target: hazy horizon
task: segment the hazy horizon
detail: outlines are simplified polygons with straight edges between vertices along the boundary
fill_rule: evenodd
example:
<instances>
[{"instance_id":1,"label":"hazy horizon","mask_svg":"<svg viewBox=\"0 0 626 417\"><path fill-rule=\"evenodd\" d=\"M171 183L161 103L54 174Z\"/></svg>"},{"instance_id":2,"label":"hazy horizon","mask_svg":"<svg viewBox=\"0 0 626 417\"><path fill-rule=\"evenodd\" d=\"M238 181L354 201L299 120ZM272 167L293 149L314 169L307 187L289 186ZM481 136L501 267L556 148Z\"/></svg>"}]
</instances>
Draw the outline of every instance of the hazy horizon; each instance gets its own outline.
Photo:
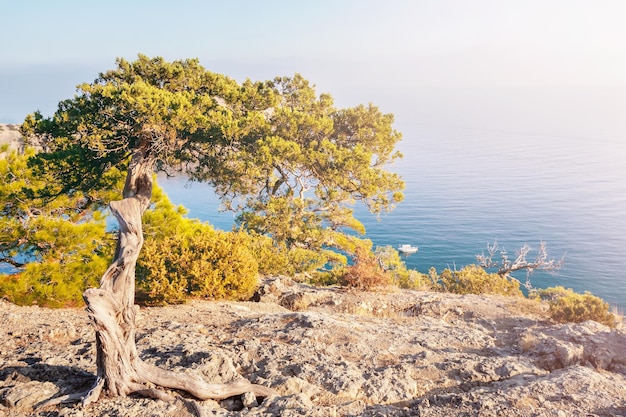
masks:
<instances>
[{"instance_id":1,"label":"hazy horizon","mask_svg":"<svg viewBox=\"0 0 626 417\"><path fill-rule=\"evenodd\" d=\"M164 1L108 2L106 6L68 0L57 2L1 2L5 33L13 35L0 46L0 123L20 123L27 114L40 109L47 117L54 112L59 101L73 96L76 84L94 81L98 73L114 67L117 56L133 60L140 53L172 59L198 58L205 68L238 79L264 80L298 72L317 86L317 93L330 92L339 108L370 102L396 117L396 127L410 141L414 124L426 124L502 130L597 140L622 140L626 132L626 27L621 20L626 13L626 2L566 0L517 2L488 0L394 1L383 4L372 0L319 1L314 3L281 1L183 1L173 4Z\"/></svg>"}]
</instances>

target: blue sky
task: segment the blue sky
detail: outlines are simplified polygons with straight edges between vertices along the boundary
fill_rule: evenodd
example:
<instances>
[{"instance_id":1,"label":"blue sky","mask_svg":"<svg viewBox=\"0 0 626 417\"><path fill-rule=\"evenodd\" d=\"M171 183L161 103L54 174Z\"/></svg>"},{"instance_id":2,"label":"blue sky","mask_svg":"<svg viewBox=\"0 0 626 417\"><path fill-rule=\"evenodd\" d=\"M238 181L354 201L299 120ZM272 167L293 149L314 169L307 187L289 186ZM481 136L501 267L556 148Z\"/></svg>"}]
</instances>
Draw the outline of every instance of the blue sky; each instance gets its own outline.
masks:
<instances>
[{"instance_id":1,"label":"blue sky","mask_svg":"<svg viewBox=\"0 0 626 417\"><path fill-rule=\"evenodd\" d=\"M434 124L614 138L626 135L626 0L380 0L329 0L140 1L76 1L0 0L3 40L0 44L0 122L17 123L36 108L50 116L60 100L73 96L76 84L93 80L99 72L113 67L116 57L134 59L138 53L170 59L198 58L207 69L241 79L261 80L298 72L317 85L318 92L330 92L340 107L372 102L386 112L394 113L400 129L409 130L412 124Z\"/></svg>"}]
</instances>

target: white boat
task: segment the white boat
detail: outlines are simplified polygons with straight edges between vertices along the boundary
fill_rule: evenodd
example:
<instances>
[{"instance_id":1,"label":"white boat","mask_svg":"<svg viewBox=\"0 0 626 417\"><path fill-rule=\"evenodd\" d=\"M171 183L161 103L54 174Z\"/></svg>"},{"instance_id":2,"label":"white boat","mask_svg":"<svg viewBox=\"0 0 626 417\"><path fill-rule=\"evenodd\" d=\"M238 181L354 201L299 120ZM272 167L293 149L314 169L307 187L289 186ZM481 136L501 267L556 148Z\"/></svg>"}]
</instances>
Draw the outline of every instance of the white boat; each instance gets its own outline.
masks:
<instances>
[{"instance_id":1,"label":"white boat","mask_svg":"<svg viewBox=\"0 0 626 417\"><path fill-rule=\"evenodd\" d=\"M418 247L417 246L413 246L409 244L400 244L397 249L400 253L410 254L411 253L415 253L418 251Z\"/></svg>"}]
</instances>

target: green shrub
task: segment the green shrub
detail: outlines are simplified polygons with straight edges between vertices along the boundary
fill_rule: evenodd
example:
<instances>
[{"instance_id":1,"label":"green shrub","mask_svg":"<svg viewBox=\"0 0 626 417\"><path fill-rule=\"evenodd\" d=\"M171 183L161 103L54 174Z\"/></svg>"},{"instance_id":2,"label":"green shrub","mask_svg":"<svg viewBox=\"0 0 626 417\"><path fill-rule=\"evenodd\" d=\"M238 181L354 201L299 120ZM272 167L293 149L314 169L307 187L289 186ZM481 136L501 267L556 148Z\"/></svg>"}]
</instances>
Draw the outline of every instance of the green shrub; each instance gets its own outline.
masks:
<instances>
[{"instance_id":1,"label":"green shrub","mask_svg":"<svg viewBox=\"0 0 626 417\"><path fill-rule=\"evenodd\" d=\"M458 271L444 270L439 277L438 285L445 291L458 294L497 294L509 296L523 296L519 282L496 274L490 274L481 267L474 265L469 265Z\"/></svg>"},{"instance_id":2,"label":"green shrub","mask_svg":"<svg viewBox=\"0 0 626 417\"><path fill-rule=\"evenodd\" d=\"M86 288L97 286L100 277L105 271L109 264L103 257L95 257L85 262L73 261L68 263L54 262L34 262L26 265L23 271L10 275L0 276L0 290L7 299L17 305L36 305L55 308L66 307L73 307L83 305L82 294Z\"/></svg>"},{"instance_id":3,"label":"green shrub","mask_svg":"<svg viewBox=\"0 0 626 417\"><path fill-rule=\"evenodd\" d=\"M600 298L588 292L582 294L574 292L572 289L566 289L562 286L558 286L536 291L536 297L549 303L549 313L552 319L560 323L572 322L577 323L590 320L612 327L616 325L616 318L610 311L609 304L605 302Z\"/></svg>"},{"instance_id":4,"label":"green shrub","mask_svg":"<svg viewBox=\"0 0 626 417\"><path fill-rule=\"evenodd\" d=\"M259 274L264 275L291 275L294 271L289 259L287 247L283 244L277 244L269 237L251 232L249 236L248 248L257 261Z\"/></svg>"},{"instance_id":5,"label":"green shrub","mask_svg":"<svg viewBox=\"0 0 626 417\"><path fill-rule=\"evenodd\" d=\"M248 248L249 236L243 232L218 232L213 236L199 236L190 243L189 248L192 255L188 269L188 288L191 295L205 298L218 299L249 299L258 285L258 263Z\"/></svg>"},{"instance_id":6,"label":"green shrub","mask_svg":"<svg viewBox=\"0 0 626 417\"><path fill-rule=\"evenodd\" d=\"M100 278L106 270L114 248L112 235L106 233L105 224L100 215L95 215L91 222L77 223L65 218L43 216L30 220L30 233L28 237L32 242L36 242L41 250L33 256L32 260L17 272L9 275L0 275L0 295L18 305L37 305L56 308L78 306L83 304L82 294L86 288L97 286Z\"/></svg>"},{"instance_id":7,"label":"green shrub","mask_svg":"<svg viewBox=\"0 0 626 417\"><path fill-rule=\"evenodd\" d=\"M147 240L144 244L136 268L137 285L136 290L136 298L138 302L153 305L177 304L184 303L188 295L187 286L187 280L183 272L183 264L177 263L182 261L181 256L182 247L186 238L179 236Z\"/></svg>"},{"instance_id":8,"label":"green shrub","mask_svg":"<svg viewBox=\"0 0 626 417\"><path fill-rule=\"evenodd\" d=\"M197 226L197 232L190 236L174 236L151 240L146 242L137 266L138 292L138 299L153 305L182 303L189 296L211 299L249 299L258 285L258 263L248 247L250 236L242 232L227 232L215 231L209 226Z\"/></svg>"},{"instance_id":9,"label":"green shrub","mask_svg":"<svg viewBox=\"0 0 626 417\"><path fill-rule=\"evenodd\" d=\"M342 277L345 273L345 266L339 266L341 267L336 267L329 270L318 271L314 271L313 273L305 275L305 279L301 280L302 281L312 285L321 286L327 286L336 285L340 282Z\"/></svg>"},{"instance_id":10,"label":"green shrub","mask_svg":"<svg viewBox=\"0 0 626 417\"><path fill-rule=\"evenodd\" d=\"M290 269L288 272L291 274L298 274L317 271L323 268L329 261L330 251L321 250L319 251L314 251L309 249L296 247L291 247L287 253Z\"/></svg>"},{"instance_id":11,"label":"green shrub","mask_svg":"<svg viewBox=\"0 0 626 417\"><path fill-rule=\"evenodd\" d=\"M110 191L85 194L78 191L58 196L51 200L38 197L52 181L43 173L34 171L29 164L29 159L36 155L34 149L26 149L24 153L4 152L0 148L0 257L12 261L26 258L28 263L12 274L0 274L0 296L18 305L36 304L51 307L77 306L82 304L82 292L89 287L98 285L99 278L105 271L114 249L114 240L112 234L106 232L106 219L103 211L104 201L109 199L114 192L115 186L123 186L123 178L118 172L107 174L105 178L111 185Z\"/></svg>"},{"instance_id":12,"label":"green shrub","mask_svg":"<svg viewBox=\"0 0 626 417\"><path fill-rule=\"evenodd\" d=\"M152 199L152 206L143 216L145 241L137 263L137 301L152 305L174 304L183 303L188 297L198 297L212 299L246 299L251 297L258 283L258 263L256 257L268 250L267 242L253 237L243 232L227 232L217 231L208 223L185 217L186 209L182 206L174 206L160 188L154 187ZM257 254L253 253L253 246L258 250Z\"/></svg>"},{"instance_id":13,"label":"green shrub","mask_svg":"<svg viewBox=\"0 0 626 417\"><path fill-rule=\"evenodd\" d=\"M404 270L406 271L394 272L395 282L399 287L404 289L421 290L425 291L427 290L431 290L432 288L430 281L427 275L422 273L415 270Z\"/></svg>"}]
</instances>

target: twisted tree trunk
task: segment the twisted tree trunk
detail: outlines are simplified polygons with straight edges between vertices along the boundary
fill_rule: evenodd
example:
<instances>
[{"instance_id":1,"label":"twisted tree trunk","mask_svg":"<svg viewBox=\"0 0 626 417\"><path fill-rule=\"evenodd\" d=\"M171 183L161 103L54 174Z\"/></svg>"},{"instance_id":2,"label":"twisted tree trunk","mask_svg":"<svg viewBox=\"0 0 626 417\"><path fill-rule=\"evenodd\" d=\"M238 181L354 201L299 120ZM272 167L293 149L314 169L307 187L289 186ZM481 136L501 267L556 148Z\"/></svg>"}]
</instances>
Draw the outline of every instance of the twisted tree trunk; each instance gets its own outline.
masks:
<instances>
[{"instance_id":1,"label":"twisted tree trunk","mask_svg":"<svg viewBox=\"0 0 626 417\"><path fill-rule=\"evenodd\" d=\"M99 289L87 289L83 294L89 316L96 332L97 360L97 379L95 385L86 393L53 399L43 405L81 400L85 404L97 401L103 391L111 396L123 396L133 393L166 400L174 400L173 396L157 388L162 387L185 391L199 399L220 399L249 392L261 397L266 397L275 393L271 389L244 381L230 384L209 384L197 376L166 371L143 362L138 355L135 340L136 330L135 319L137 308L134 304L135 284L135 266L143 243L142 224L142 215L149 205L151 197L153 160L149 157L149 143L135 151L131 160L123 194L124 200L110 202L110 208L119 223L119 236L113 262L102 277Z\"/></svg>"},{"instance_id":2,"label":"twisted tree trunk","mask_svg":"<svg viewBox=\"0 0 626 417\"><path fill-rule=\"evenodd\" d=\"M113 261L101 279L99 289L87 289L83 295L89 316L96 331L97 361L97 383L84 400L86 403L96 400L104 386L110 396L124 395L146 388L141 385L147 381L140 375L141 361L138 355L135 342L135 324L136 308L134 304L135 284L135 267L143 243L142 216L149 205L152 193L152 161L148 154L147 144L135 152L131 160L121 201L114 201L109 204L112 213L119 223L119 236Z\"/></svg>"}]
</instances>

